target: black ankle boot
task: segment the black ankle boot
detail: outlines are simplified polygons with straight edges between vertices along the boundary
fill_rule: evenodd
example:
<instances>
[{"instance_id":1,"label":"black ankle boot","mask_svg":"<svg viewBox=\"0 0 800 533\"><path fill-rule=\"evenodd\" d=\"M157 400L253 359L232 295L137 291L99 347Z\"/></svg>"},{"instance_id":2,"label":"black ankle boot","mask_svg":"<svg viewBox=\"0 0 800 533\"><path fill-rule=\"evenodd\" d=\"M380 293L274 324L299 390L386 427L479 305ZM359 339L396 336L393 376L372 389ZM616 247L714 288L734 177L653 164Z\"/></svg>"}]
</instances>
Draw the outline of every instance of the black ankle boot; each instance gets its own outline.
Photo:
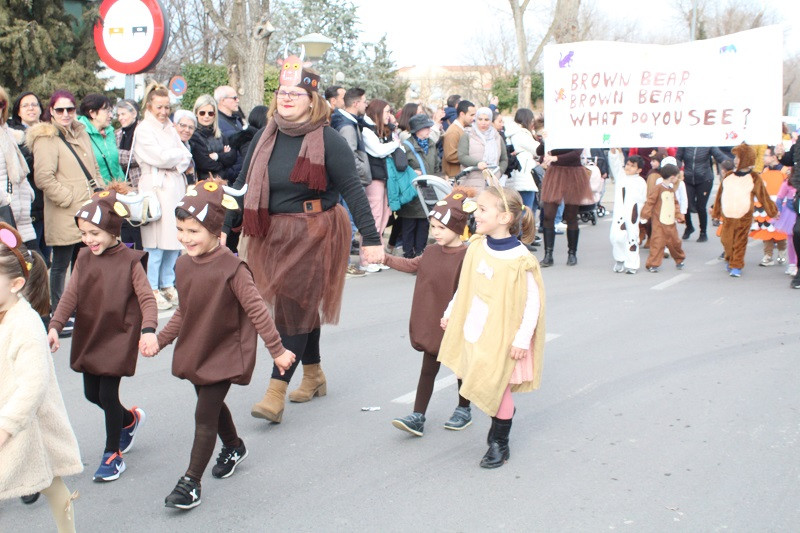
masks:
<instances>
[{"instance_id":1,"label":"black ankle boot","mask_svg":"<svg viewBox=\"0 0 800 533\"><path fill-rule=\"evenodd\" d=\"M555 237L555 228L544 228L543 233L543 237L545 253L543 258L539 265L542 267L548 267L553 265L553 252Z\"/></svg>"},{"instance_id":2,"label":"black ankle boot","mask_svg":"<svg viewBox=\"0 0 800 533\"><path fill-rule=\"evenodd\" d=\"M497 468L503 465L510 457L509 440L509 436L512 423L512 419L506 420L498 419L493 416L490 432L489 448L479 464L484 468Z\"/></svg>"},{"instance_id":3,"label":"black ankle boot","mask_svg":"<svg viewBox=\"0 0 800 533\"><path fill-rule=\"evenodd\" d=\"M573 229L575 230L568 229L566 233L567 233L568 248L568 253L567 266L575 266L577 263L577 259L576 254L578 242L579 233L580 229Z\"/></svg>"}]
</instances>

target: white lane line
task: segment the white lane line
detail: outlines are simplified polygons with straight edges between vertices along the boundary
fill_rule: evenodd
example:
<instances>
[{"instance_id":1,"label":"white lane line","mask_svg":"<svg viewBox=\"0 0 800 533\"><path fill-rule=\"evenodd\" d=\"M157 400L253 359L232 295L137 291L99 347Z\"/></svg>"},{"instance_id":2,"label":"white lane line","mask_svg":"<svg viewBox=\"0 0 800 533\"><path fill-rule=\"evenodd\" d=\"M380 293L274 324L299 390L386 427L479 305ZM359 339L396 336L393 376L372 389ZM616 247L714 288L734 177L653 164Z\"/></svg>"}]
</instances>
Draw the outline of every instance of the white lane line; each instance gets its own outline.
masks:
<instances>
[{"instance_id":1,"label":"white lane line","mask_svg":"<svg viewBox=\"0 0 800 533\"><path fill-rule=\"evenodd\" d=\"M705 265L713 265L721 263L725 259L721 259L718 257L709 261L705 262Z\"/></svg>"},{"instance_id":2,"label":"white lane line","mask_svg":"<svg viewBox=\"0 0 800 533\"><path fill-rule=\"evenodd\" d=\"M449 375L436 381L435 380L433 392L435 393L440 390L453 385L457 383L457 377L453 374ZM410 404L414 402L416 397L416 389L408 393L391 400L392 403L405 404ZM545 342L548 342L562 336L559 334L551 334L546 334Z\"/></svg>"},{"instance_id":3,"label":"white lane line","mask_svg":"<svg viewBox=\"0 0 800 533\"><path fill-rule=\"evenodd\" d=\"M681 273L663 282L651 287L651 290L663 290L684 280L690 277L692 275L685 273Z\"/></svg>"},{"instance_id":4,"label":"white lane line","mask_svg":"<svg viewBox=\"0 0 800 533\"><path fill-rule=\"evenodd\" d=\"M704 263L707 265L713 265L718 263L724 261L724 259L720 259L719 257L706 262ZM753 239L752 239L748 242L747 246L748 248L756 245L764 241Z\"/></svg>"}]
</instances>

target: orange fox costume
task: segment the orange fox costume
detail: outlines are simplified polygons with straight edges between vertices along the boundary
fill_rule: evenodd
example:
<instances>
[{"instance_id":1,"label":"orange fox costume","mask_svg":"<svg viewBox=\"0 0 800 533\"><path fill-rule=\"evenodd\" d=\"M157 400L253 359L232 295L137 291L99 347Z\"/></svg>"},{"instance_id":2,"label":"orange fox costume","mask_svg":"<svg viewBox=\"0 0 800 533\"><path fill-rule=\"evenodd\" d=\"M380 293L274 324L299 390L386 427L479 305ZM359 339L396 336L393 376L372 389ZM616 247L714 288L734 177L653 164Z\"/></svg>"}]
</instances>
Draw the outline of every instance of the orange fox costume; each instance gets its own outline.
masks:
<instances>
[{"instance_id":1,"label":"orange fox costume","mask_svg":"<svg viewBox=\"0 0 800 533\"><path fill-rule=\"evenodd\" d=\"M744 258L749 234L753 220L754 197L758 199L769 218L777 215L777 207L770 198L763 180L753 169L755 162L755 148L743 143L733 148L732 152L738 159L737 168L722 178L712 210L712 217L722 220L720 237L725 251L725 258L729 269L740 269L744 267Z\"/></svg>"}]
</instances>

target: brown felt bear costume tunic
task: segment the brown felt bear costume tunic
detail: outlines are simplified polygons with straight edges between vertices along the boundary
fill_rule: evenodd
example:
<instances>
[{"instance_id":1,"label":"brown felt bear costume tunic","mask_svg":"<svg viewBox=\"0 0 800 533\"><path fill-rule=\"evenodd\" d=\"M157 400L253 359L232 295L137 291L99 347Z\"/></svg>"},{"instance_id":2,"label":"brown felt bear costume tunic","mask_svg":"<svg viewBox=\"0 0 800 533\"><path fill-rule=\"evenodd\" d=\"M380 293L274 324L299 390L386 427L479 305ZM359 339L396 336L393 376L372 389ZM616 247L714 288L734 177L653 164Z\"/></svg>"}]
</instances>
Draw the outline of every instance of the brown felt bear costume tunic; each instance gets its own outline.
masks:
<instances>
[{"instance_id":1,"label":"brown felt bear costume tunic","mask_svg":"<svg viewBox=\"0 0 800 533\"><path fill-rule=\"evenodd\" d=\"M720 238L725 250L725 259L731 269L740 269L744 267L744 258L749 234L753 220L754 197L758 199L769 217L775 217L778 211L776 206L770 197L763 180L753 169L755 162L755 149L744 143L733 148L732 152L738 159L737 168L722 178L712 210L712 217L722 221Z\"/></svg>"}]
</instances>

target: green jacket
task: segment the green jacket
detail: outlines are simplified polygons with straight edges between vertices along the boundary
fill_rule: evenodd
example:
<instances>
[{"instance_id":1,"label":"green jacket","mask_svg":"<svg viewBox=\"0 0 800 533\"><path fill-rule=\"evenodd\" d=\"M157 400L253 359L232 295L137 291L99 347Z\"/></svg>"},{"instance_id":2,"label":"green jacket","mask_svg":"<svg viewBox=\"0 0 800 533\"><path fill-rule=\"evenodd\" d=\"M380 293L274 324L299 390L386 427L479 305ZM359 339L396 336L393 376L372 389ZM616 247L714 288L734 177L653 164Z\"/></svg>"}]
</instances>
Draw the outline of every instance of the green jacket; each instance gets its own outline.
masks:
<instances>
[{"instance_id":1,"label":"green jacket","mask_svg":"<svg viewBox=\"0 0 800 533\"><path fill-rule=\"evenodd\" d=\"M105 136L102 135L86 116L80 116L76 119L84 125L89 136L101 175L106 185L112 180L117 181L124 181L125 176L119 162L119 153L116 143L116 139L113 128L109 125L105 130Z\"/></svg>"}]
</instances>

